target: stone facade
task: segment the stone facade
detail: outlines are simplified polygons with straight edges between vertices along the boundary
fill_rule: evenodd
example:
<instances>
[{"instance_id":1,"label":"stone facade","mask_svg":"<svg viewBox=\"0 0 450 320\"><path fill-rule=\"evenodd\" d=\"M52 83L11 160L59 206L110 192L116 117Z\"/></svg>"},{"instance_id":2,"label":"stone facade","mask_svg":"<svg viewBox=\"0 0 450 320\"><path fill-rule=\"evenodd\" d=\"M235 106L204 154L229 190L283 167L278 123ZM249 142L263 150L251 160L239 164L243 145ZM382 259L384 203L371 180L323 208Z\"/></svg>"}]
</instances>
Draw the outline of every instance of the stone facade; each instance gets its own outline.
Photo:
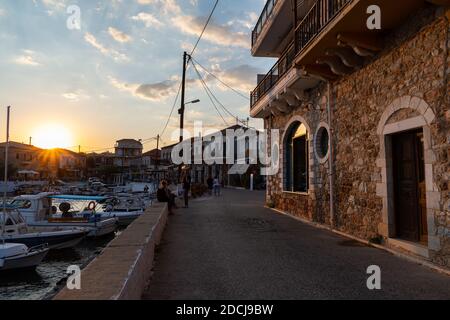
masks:
<instances>
[{"instance_id":1,"label":"stone facade","mask_svg":"<svg viewBox=\"0 0 450 320\"><path fill-rule=\"evenodd\" d=\"M321 122L329 123L327 108L328 100L328 86L324 83L309 91L309 101L293 109L288 113L265 118L265 128L280 129L281 139L292 123L302 118L309 131L309 189L307 193L284 192L285 175L283 166L278 174L268 178L267 201L276 208L294 215L327 225L331 225L338 230L368 240L377 239L388 245L392 226L392 217L389 186L389 160L386 155L388 146L385 142L387 134L407 129L422 128L424 133L427 213L429 238L428 245L429 259L440 266L450 267L450 111L449 82L450 58L449 54L450 40L449 13L444 8L432 6L412 17L403 25L386 36L384 50L375 57L367 60L362 68L330 85L330 105L332 110L331 133L334 188L334 218L330 217L330 169L328 161L320 162L314 152L314 136ZM281 165L285 164L283 157L283 140L280 144Z\"/></svg>"}]
</instances>

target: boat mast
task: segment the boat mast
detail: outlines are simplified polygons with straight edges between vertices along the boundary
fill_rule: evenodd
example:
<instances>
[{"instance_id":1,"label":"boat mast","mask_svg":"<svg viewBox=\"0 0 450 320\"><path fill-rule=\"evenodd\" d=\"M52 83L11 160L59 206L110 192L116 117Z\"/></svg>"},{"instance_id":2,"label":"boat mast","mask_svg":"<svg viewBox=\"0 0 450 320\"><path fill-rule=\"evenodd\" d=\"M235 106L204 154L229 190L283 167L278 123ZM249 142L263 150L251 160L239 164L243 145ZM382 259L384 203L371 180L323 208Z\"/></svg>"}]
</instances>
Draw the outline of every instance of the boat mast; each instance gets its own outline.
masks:
<instances>
[{"instance_id":1,"label":"boat mast","mask_svg":"<svg viewBox=\"0 0 450 320\"><path fill-rule=\"evenodd\" d=\"M8 173L8 163L9 141L9 137L10 115L10 106L8 106L7 109L7 118L6 135L5 156L5 164L4 179L4 183L3 204L3 214L2 229L2 233L1 233L3 244L5 244L4 231L5 231L6 219L6 205L7 195Z\"/></svg>"}]
</instances>

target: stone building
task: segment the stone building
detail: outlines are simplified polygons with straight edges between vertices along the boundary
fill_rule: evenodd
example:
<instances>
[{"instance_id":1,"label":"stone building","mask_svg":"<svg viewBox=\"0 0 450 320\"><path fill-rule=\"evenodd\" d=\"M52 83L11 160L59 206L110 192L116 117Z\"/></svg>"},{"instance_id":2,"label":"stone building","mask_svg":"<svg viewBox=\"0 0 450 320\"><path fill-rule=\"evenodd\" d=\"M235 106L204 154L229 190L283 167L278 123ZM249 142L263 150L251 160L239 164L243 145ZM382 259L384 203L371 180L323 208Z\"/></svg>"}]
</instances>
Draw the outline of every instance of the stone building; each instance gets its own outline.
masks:
<instances>
[{"instance_id":1,"label":"stone building","mask_svg":"<svg viewBox=\"0 0 450 320\"><path fill-rule=\"evenodd\" d=\"M251 94L251 117L264 119L266 129L280 129L279 155L281 168L277 174L268 178L267 203L289 214L317 222L362 239L380 242L386 246L428 259L441 266L450 267L450 157L449 38L450 0L407 0L403 1L381 0L322 0L308 1L268 0L252 35L252 54L256 57L275 57L279 59L267 75L258 75L258 85ZM381 29L370 29L372 18L376 16L377 10L381 9Z\"/></svg>"},{"instance_id":2,"label":"stone building","mask_svg":"<svg viewBox=\"0 0 450 320\"><path fill-rule=\"evenodd\" d=\"M140 181L142 177L142 160L143 146L140 140L130 139L121 139L116 142L115 149L114 165L116 168L120 168L120 173L115 175L114 184L122 184L126 182L133 181Z\"/></svg>"},{"instance_id":3,"label":"stone building","mask_svg":"<svg viewBox=\"0 0 450 320\"><path fill-rule=\"evenodd\" d=\"M85 155L73 152L69 150L59 148L51 149L41 149L32 145L25 144L11 141L9 144L8 159L9 167L14 171L9 174L9 179L28 180L41 180L58 179L70 181L77 181L85 178L86 160ZM4 168L4 160L6 143L0 143L0 162Z\"/></svg>"}]
</instances>

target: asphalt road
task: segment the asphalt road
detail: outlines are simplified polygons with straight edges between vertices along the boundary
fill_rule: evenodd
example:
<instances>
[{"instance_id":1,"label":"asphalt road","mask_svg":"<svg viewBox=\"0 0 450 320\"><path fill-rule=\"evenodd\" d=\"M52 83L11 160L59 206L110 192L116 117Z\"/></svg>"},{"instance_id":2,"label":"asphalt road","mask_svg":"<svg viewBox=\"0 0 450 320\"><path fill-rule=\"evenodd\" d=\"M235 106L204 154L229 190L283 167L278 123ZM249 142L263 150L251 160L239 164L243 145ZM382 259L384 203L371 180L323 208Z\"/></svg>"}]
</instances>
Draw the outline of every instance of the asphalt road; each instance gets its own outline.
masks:
<instances>
[{"instance_id":1,"label":"asphalt road","mask_svg":"<svg viewBox=\"0 0 450 320\"><path fill-rule=\"evenodd\" d=\"M327 231L313 227L263 207L264 193L244 191L226 190L222 197L193 201L189 209L180 208L170 219L157 255L150 287L144 295L144 299L222 300L237 299L450 299L450 277L395 256L382 250L369 247ZM381 290L368 290L366 283L368 276L366 270L369 265L378 265L381 269Z\"/></svg>"}]
</instances>

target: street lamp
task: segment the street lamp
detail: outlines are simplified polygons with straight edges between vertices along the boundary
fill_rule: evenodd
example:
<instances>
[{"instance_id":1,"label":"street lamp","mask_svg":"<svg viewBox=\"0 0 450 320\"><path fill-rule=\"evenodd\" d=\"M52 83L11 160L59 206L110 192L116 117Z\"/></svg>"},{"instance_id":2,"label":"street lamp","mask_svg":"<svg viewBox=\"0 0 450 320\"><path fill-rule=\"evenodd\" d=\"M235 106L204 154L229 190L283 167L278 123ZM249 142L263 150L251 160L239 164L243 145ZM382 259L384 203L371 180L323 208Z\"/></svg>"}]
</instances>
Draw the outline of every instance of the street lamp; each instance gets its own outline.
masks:
<instances>
[{"instance_id":1,"label":"street lamp","mask_svg":"<svg viewBox=\"0 0 450 320\"><path fill-rule=\"evenodd\" d=\"M181 116L182 113L184 113L184 106L188 105L189 104L195 104L200 102L200 99L196 99L185 103L184 104L183 108L180 108L178 111L178 112Z\"/></svg>"}]
</instances>

